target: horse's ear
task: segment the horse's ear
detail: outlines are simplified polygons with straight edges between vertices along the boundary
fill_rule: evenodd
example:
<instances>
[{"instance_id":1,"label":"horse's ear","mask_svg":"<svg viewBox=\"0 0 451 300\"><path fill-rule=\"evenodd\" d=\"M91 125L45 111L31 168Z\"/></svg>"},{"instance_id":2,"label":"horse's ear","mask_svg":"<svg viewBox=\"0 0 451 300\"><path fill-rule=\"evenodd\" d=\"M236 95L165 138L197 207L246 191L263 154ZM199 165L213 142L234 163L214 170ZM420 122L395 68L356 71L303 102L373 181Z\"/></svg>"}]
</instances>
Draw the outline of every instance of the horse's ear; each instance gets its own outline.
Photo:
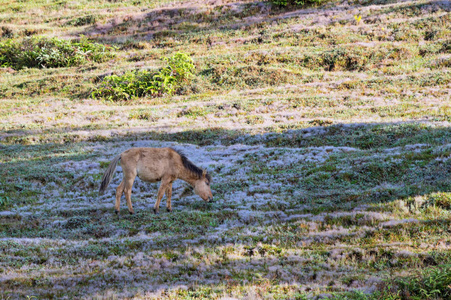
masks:
<instances>
[{"instance_id":1,"label":"horse's ear","mask_svg":"<svg viewBox=\"0 0 451 300\"><path fill-rule=\"evenodd\" d=\"M205 169L203 169L202 176L205 177L207 173L207 170Z\"/></svg>"}]
</instances>

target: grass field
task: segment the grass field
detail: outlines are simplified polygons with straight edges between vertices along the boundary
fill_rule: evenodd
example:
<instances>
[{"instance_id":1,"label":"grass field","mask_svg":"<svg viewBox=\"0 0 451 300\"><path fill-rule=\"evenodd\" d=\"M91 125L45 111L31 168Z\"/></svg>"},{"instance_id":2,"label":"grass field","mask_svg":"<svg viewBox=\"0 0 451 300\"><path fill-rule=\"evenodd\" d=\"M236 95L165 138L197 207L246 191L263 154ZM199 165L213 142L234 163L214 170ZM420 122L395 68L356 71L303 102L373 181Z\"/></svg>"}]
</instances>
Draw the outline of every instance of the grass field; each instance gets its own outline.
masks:
<instances>
[{"instance_id":1,"label":"grass field","mask_svg":"<svg viewBox=\"0 0 451 300\"><path fill-rule=\"evenodd\" d=\"M314 1L298 6L279 7L268 2L223 0L169 1L112 1L0 0L0 269L0 299L374 299L451 299L451 6L449 1L429 0L397 1L364 0L356 1ZM114 215L115 188L121 180L120 167L105 195L97 196L101 178L112 158L130 147L169 147L182 150L195 164L211 171L214 202L203 202L184 181L175 181L171 213L166 212L164 198L159 216L152 213L158 185L136 180L131 195L136 214L129 215L123 198L120 215ZM172 95L160 92L142 97L124 96L126 100L92 97L111 75L124 76L140 71L156 74L168 63L162 58L185 52L194 62L193 76L178 83Z\"/></svg>"}]
</instances>

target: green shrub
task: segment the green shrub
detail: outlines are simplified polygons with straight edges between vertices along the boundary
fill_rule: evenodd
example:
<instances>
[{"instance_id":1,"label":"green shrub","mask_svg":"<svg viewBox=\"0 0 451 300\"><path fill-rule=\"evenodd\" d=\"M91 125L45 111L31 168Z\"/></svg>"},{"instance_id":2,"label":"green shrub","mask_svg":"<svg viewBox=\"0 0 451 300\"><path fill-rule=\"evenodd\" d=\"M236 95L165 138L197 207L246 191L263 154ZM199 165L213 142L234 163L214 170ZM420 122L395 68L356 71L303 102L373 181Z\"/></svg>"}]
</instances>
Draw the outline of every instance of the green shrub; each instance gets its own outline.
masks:
<instances>
[{"instance_id":1,"label":"green shrub","mask_svg":"<svg viewBox=\"0 0 451 300\"><path fill-rule=\"evenodd\" d=\"M333 299L380 300L380 299L389 300L412 300L435 299L451 299L451 269L450 265L445 265L438 268L422 270L418 271L415 275L408 276L403 278L396 278L388 280L380 284L378 290L371 294L367 294L357 291L353 291L342 297L337 297Z\"/></svg>"},{"instance_id":2,"label":"green shrub","mask_svg":"<svg viewBox=\"0 0 451 300\"><path fill-rule=\"evenodd\" d=\"M92 92L92 97L99 98L111 101L116 101L127 100L138 97L151 96L155 97L165 95L163 94L171 95L179 89L183 83L188 83L193 76L194 66L192 60L187 54L178 52L174 56L162 58L168 65L164 67L157 72L152 72L145 70L129 71L120 76L116 75L106 76L98 88Z\"/></svg>"},{"instance_id":3,"label":"green shrub","mask_svg":"<svg viewBox=\"0 0 451 300\"><path fill-rule=\"evenodd\" d=\"M274 5L282 6L284 7L289 5L292 6L302 6L306 4L320 4L324 2L324 0L271 0L271 3L276 4Z\"/></svg>"},{"instance_id":4,"label":"green shrub","mask_svg":"<svg viewBox=\"0 0 451 300\"><path fill-rule=\"evenodd\" d=\"M406 299L451 299L451 265L446 265L442 267L420 271L417 275L413 275L402 280L399 280L399 284L403 293L407 296Z\"/></svg>"},{"instance_id":5,"label":"green shrub","mask_svg":"<svg viewBox=\"0 0 451 300\"><path fill-rule=\"evenodd\" d=\"M0 65L4 67L11 67L17 70L25 68L47 68L68 67L80 65L88 61L101 62L108 58L112 57L106 46L96 43L91 43L88 39L83 38L79 41L62 40L57 38L34 37L31 37L20 40L8 39L0 44Z\"/></svg>"}]
</instances>

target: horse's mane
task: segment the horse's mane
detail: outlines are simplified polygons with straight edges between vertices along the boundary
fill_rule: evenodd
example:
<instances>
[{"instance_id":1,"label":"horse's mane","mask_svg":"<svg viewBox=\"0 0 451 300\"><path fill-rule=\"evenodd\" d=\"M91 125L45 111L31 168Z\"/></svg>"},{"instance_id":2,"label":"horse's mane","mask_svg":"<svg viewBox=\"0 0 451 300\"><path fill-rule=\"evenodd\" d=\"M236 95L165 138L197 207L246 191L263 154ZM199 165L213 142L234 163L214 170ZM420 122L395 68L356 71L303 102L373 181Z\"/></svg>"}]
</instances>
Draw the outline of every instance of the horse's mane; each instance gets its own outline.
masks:
<instances>
[{"instance_id":1,"label":"horse's mane","mask_svg":"<svg viewBox=\"0 0 451 300\"><path fill-rule=\"evenodd\" d=\"M178 154L180 155L182 162L184 167L192 173L196 175L199 179L202 178L203 170L195 165L186 157L184 153L179 150L171 148L173 150ZM210 183L211 181L211 176L207 171L206 176L207 179Z\"/></svg>"}]
</instances>

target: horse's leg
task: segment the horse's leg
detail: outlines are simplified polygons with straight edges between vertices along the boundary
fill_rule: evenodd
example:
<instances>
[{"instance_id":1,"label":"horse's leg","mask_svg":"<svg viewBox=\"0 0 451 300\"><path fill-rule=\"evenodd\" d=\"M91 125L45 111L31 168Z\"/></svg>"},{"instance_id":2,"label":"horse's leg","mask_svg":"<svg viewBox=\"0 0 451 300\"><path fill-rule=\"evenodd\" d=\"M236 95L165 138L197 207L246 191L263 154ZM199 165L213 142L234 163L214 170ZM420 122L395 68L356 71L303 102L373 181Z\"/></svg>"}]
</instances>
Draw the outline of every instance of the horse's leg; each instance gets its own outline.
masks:
<instances>
[{"instance_id":1,"label":"horse's leg","mask_svg":"<svg viewBox=\"0 0 451 300\"><path fill-rule=\"evenodd\" d=\"M159 213L159 207L161 200L163 197L168 186L169 183L170 185L170 180L166 179L163 179L161 182L158 192L157 196L157 200L154 206L154 213L157 214Z\"/></svg>"},{"instance_id":2,"label":"horse's leg","mask_svg":"<svg viewBox=\"0 0 451 300\"><path fill-rule=\"evenodd\" d=\"M167 201L166 206L167 206L167 210L168 212L172 212L171 200L172 192L172 181L168 186L166 190Z\"/></svg>"},{"instance_id":3,"label":"horse's leg","mask_svg":"<svg viewBox=\"0 0 451 300\"><path fill-rule=\"evenodd\" d=\"M118 214L120 210L120 202L122 195L124 191L124 180L122 180L118 187L116 189L116 198L115 209L115 213Z\"/></svg>"},{"instance_id":4,"label":"horse's leg","mask_svg":"<svg viewBox=\"0 0 451 300\"><path fill-rule=\"evenodd\" d=\"M125 196L130 214L134 214L134 212L131 201L131 195L133 183L135 179L136 175L134 174L129 174L128 178L124 178L125 184L124 190Z\"/></svg>"}]
</instances>

